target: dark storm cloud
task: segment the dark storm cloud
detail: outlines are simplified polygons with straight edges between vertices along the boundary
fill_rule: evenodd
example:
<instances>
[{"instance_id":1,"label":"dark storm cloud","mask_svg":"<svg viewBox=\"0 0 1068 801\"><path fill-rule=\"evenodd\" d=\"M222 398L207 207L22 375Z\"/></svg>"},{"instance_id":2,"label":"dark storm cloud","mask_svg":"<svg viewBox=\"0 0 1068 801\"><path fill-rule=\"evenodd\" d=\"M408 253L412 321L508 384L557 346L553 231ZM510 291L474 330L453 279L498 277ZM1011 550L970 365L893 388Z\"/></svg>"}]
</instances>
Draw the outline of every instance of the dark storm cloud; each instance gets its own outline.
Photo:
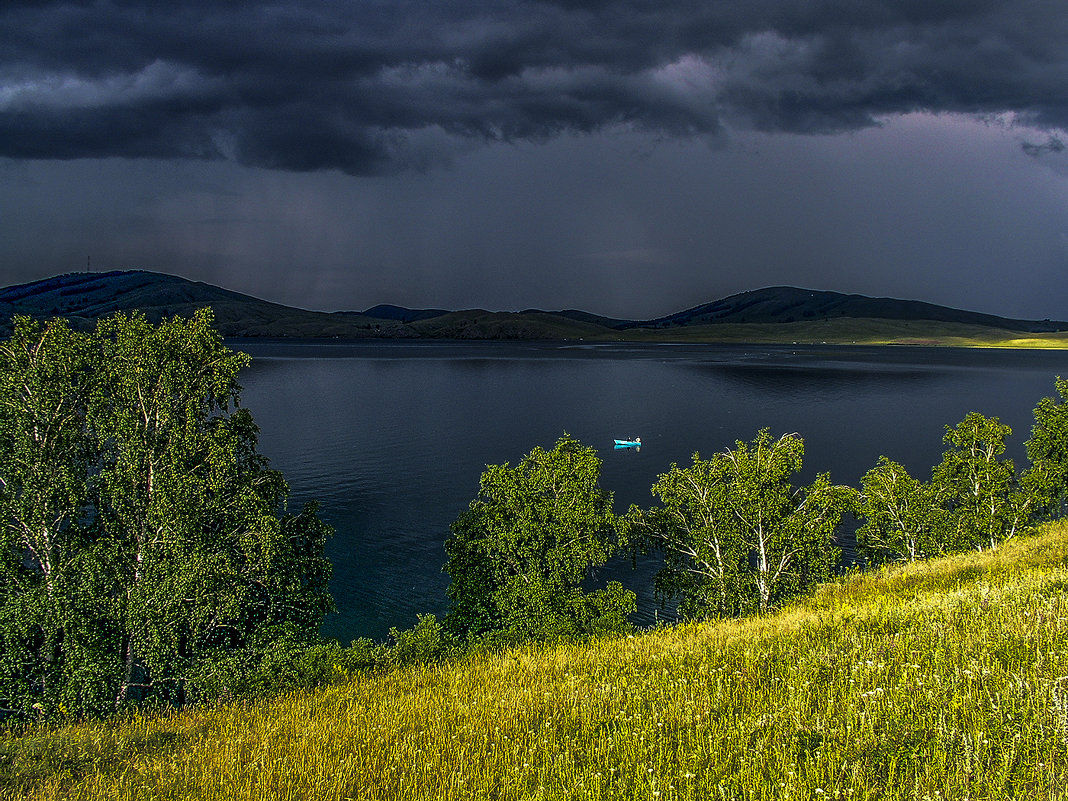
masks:
<instances>
[{"instance_id":1,"label":"dark storm cloud","mask_svg":"<svg viewBox=\"0 0 1068 801\"><path fill-rule=\"evenodd\" d=\"M1028 155L1036 157L1048 153L1059 153L1065 150L1066 146L1060 138L1054 136L1050 136L1045 144L1037 144L1029 142L1023 142L1021 145L1022 150Z\"/></svg>"},{"instance_id":2,"label":"dark storm cloud","mask_svg":"<svg viewBox=\"0 0 1068 801\"><path fill-rule=\"evenodd\" d=\"M556 2L411 2L378 0L302 2L22 2L7 0L0 12L0 156L20 158L144 157L226 159L250 165L301 171L335 168L358 175L431 165L471 141L545 140L565 131L589 132L617 125L673 136L721 136L724 126L807 133L836 132L872 126L885 116L920 111L1002 115L1051 130L1068 125L1068 13L1051 0L898 0L764 0L701 2L694 0L560 0Z\"/></svg>"}]
</instances>

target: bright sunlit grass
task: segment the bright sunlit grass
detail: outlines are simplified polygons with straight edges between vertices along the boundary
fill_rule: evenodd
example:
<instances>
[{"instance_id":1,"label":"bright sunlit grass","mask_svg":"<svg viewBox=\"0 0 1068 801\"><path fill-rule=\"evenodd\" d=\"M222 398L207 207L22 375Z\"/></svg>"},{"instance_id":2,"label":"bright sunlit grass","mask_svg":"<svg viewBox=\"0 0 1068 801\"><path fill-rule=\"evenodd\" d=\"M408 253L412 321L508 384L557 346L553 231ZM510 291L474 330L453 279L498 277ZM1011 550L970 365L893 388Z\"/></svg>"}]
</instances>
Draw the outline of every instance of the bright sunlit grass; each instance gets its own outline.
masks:
<instances>
[{"instance_id":1,"label":"bright sunlit grass","mask_svg":"<svg viewBox=\"0 0 1068 801\"><path fill-rule=\"evenodd\" d=\"M981 326L918 320L897 320L850 318L843 317L825 320L767 324L724 323L660 329L629 329L615 334L610 338L649 342L684 342L790 344L890 345L996 348L1068 349L1068 332L1026 334Z\"/></svg>"},{"instance_id":2,"label":"bright sunlit grass","mask_svg":"<svg viewBox=\"0 0 1068 801\"><path fill-rule=\"evenodd\" d=\"M859 575L822 587L816 595L768 617L662 629L629 638L561 646L531 646L453 663L358 677L318 692L293 694L268 703L201 709L159 717L39 729L0 740L0 773L7 797L98 799L731 799L1044 799L1068 797L1068 526L1059 523L990 551Z\"/></svg>"}]
</instances>

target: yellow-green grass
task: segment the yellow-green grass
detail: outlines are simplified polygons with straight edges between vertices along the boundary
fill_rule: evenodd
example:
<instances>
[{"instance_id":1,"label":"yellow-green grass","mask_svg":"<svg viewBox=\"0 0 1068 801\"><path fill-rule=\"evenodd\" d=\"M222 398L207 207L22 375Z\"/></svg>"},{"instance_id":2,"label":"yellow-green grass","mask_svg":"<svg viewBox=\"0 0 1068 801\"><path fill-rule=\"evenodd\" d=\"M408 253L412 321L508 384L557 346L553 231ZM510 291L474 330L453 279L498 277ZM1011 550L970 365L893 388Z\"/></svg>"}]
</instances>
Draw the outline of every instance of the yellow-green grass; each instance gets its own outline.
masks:
<instances>
[{"instance_id":1,"label":"yellow-green grass","mask_svg":"<svg viewBox=\"0 0 1068 801\"><path fill-rule=\"evenodd\" d=\"M1030 334L980 326L930 321L844 318L769 324L754 324L727 323L660 329L629 329L607 338L652 342L786 344L920 345L925 346L968 347L1031 348L1059 349L1068 348L1068 332Z\"/></svg>"},{"instance_id":2,"label":"yellow-green grass","mask_svg":"<svg viewBox=\"0 0 1068 801\"><path fill-rule=\"evenodd\" d=\"M855 575L824 586L813 596L767 617L665 628L626 638L567 645L535 645L455 662L354 678L319 691L295 693L269 702L204 708L156 717L39 728L0 740L0 770L7 797L94 799L860 799L1047 799L1068 797L1068 525L1056 523L995 550Z\"/></svg>"}]
</instances>

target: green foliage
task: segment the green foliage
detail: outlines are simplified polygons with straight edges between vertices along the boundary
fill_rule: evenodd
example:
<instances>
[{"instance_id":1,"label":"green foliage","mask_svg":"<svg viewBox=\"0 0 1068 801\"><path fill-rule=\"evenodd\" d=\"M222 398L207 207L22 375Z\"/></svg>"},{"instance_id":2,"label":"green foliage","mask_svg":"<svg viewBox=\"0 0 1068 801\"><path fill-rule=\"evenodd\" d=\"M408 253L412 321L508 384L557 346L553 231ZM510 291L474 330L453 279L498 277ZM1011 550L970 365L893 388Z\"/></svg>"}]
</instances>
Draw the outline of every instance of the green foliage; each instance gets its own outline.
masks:
<instances>
[{"instance_id":1,"label":"green foliage","mask_svg":"<svg viewBox=\"0 0 1068 801\"><path fill-rule=\"evenodd\" d=\"M793 434L775 440L765 428L750 444L736 442L736 448L703 460L695 453L692 466L684 469L672 464L668 473L661 475L652 489L663 505L644 512L633 507L629 516L632 541L637 547L650 547L664 552L665 566L656 577L656 590L662 598L681 598L680 610L686 617L707 617L764 611L830 577L839 553L831 541L844 513L855 505L855 490L831 484L828 475L820 474L812 485L795 489L790 480L802 467L803 439Z\"/></svg>"},{"instance_id":2,"label":"green foliage","mask_svg":"<svg viewBox=\"0 0 1068 801\"><path fill-rule=\"evenodd\" d=\"M629 618L636 610L636 598L634 593L626 589L619 581L609 581L603 589L574 595L571 599L571 613L576 623L576 628L579 632L595 636L605 636L629 632L633 629Z\"/></svg>"},{"instance_id":3,"label":"green foliage","mask_svg":"<svg viewBox=\"0 0 1068 801\"><path fill-rule=\"evenodd\" d=\"M1057 376L1055 384L1060 401L1047 396L1041 399L1034 410L1035 423L1030 438L1026 444L1027 454L1032 465L1022 479L1035 500L1036 513L1047 518L1063 517L1068 510L1068 380Z\"/></svg>"},{"instance_id":4,"label":"green foliage","mask_svg":"<svg viewBox=\"0 0 1068 801\"><path fill-rule=\"evenodd\" d=\"M73 333L62 320L43 325L16 319L14 336L0 348L0 515L3 525L0 580L0 705L13 714L101 713L147 698L180 703L221 692L222 676L240 677L259 661L283 632L288 642L309 644L332 602L325 588L331 568L321 553L329 531L309 505L297 516L277 514L289 491L283 479L256 451L257 429L247 411L239 408L237 376L248 357L228 351L211 325L210 311L190 320L176 319L152 326L140 315L110 317L91 334Z\"/></svg>"},{"instance_id":5,"label":"green foliage","mask_svg":"<svg viewBox=\"0 0 1068 801\"><path fill-rule=\"evenodd\" d=\"M945 550L942 534L947 525L948 512L941 507L938 488L930 482L922 482L912 477L903 466L882 456L878 465L862 477L859 515L866 521L857 531L858 548L870 562L878 564L890 561L913 561L938 555Z\"/></svg>"},{"instance_id":6,"label":"green foliage","mask_svg":"<svg viewBox=\"0 0 1068 801\"><path fill-rule=\"evenodd\" d=\"M1005 438L1011 434L1011 427L972 411L955 427L947 427L943 442L950 446L943 455L942 461L934 468L932 480L942 505L947 514L942 525L942 544L947 551L955 551L994 546L1012 537L1029 521L1034 499L1019 488L1013 460L999 458L1005 449Z\"/></svg>"},{"instance_id":7,"label":"green foliage","mask_svg":"<svg viewBox=\"0 0 1068 801\"><path fill-rule=\"evenodd\" d=\"M200 670L193 673L188 680L196 687L198 701L227 702L240 698L268 698L287 691L322 685L336 679L333 664L343 651L337 643L311 643L293 626L273 626L260 631L257 644L261 647L249 647L217 652L211 661L202 663Z\"/></svg>"},{"instance_id":8,"label":"green foliage","mask_svg":"<svg viewBox=\"0 0 1068 801\"><path fill-rule=\"evenodd\" d=\"M1001 458L1011 427L972 411L955 427L947 426L943 441L948 446L939 464L934 467L930 484L912 478L902 466L881 456L880 463L863 477L860 513L866 522L857 532L859 548L873 561L908 560L998 545L1030 525L1037 509L1048 508L1057 494L1057 468L1052 457L1018 477L1012 459ZM1058 418L1060 409L1046 399L1036 410L1036 434L1028 445L1030 456L1051 455L1065 444L1058 440L1068 434L1068 425Z\"/></svg>"},{"instance_id":9,"label":"green foliage","mask_svg":"<svg viewBox=\"0 0 1068 801\"><path fill-rule=\"evenodd\" d=\"M600 461L594 450L565 435L548 451L536 447L514 468L507 464L488 466L481 478L479 494L452 526L452 537L445 542L448 558L444 569L452 579L447 593L452 605L445 621L448 630L459 638L502 637L507 641L573 636L624 624L635 606L634 594L615 588L585 593L580 586L592 567L603 565L615 550L617 519L612 510L612 494L599 488Z\"/></svg>"},{"instance_id":10,"label":"green foliage","mask_svg":"<svg viewBox=\"0 0 1068 801\"><path fill-rule=\"evenodd\" d=\"M387 659L391 665L399 666L431 663L441 660L455 651L456 645L434 614L419 614L416 626L411 629L402 631L395 628L390 628L390 637L393 641L393 646L387 650Z\"/></svg>"}]
</instances>

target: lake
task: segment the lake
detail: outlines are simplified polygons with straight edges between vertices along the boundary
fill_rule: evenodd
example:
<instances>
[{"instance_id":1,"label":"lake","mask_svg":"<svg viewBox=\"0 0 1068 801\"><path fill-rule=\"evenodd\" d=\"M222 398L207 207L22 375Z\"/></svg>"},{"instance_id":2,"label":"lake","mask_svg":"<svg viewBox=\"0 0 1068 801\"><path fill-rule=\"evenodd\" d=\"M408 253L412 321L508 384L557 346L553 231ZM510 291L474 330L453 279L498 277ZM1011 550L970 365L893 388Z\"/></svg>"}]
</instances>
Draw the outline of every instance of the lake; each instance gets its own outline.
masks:
<instances>
[{"instance_id":1,"label":"lake","mask_svg":"<svg viewBox=\"0 0 1068 801\"><path fill-rule=\"evenodd\" d=\"M240 340L228 344L253 356L253 365L242 374L243 401L260 427L260 449L289 480L292 508L317 498L321 515L336 531L326 550L334 564L333 593L340 613L328 616L322 632L346 643L356 637L385 638L390 627L409 628L421 612L444 614L448 576L441 571L449 526L475 495L485 464L515 463L537 445L549 448L564 431L597 449L603 461L601 486L614 492L618 511L654 502L649 487L673 462L686 466L695 451L707 456L769 428L774 435L795 431L805 439L804 483L826 470L836 482L856 485L883 453L923 478L941 457L943 429L973 411L1000 418L1014 429L1008 452L1022 466L1034 406L1042 396L1055 394L1054 376L1068 374L1068 352L892 347L667 345L555 343L466 343L423 341L308 342ZM640 593L639 624L662 614L651 596L649 563L633 572L628 561L606 571ZM641 451L613 449L613 438L641 436Z\"/></svg>"}]
</instances>

